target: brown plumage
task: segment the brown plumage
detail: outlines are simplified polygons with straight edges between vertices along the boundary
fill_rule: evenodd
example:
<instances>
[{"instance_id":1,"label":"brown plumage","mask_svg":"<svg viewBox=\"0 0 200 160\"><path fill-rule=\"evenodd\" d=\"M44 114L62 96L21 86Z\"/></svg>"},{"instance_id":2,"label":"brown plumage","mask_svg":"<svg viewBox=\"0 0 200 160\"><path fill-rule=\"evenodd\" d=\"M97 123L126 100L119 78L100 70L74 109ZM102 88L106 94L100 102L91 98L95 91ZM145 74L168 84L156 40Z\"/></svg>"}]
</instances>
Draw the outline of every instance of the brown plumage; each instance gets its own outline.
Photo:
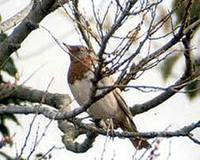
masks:
<instances>
[{"instance_id":1,"label":"brown plumage","mask_svg":"<svg viewBox=\"0 0 200 160\"><path fill-rule=\"evenodd\" d=\"M90 67L91 60L89 56L86 57L81 59L82 63L83 63L82 65L79 61L73 62L73 65L70 65L70 67L68 73L69 77L68 75L68 81L71 85L72 84L77 80L82 80L80 79L84 78L84 74L89 71L90 71L89 66ZM88 66L89 67L84 67L86 66L83 67L83 64L84 64ZM89 65L87 65L88 63Z\"/></svg>"},{"instance_id":2,"label":"brown plumage","mask_svg":"<svg viewBox=\"0 0 200 160\"><path fill-rule=\"evenodd\" d=\"M92 51L83 46L72 46L64 44L69 51L71 62L68 73L68 80L69 86L73 95L75 99L79 104L80 106L84 106L89 100L92 92L93 85L91 81L94 77L94 72L93 74L94 66L97 62ZM120 90L115 88L114 90L90 106L90 107L87 111L90 115L96 119L101 119L105 120L108 119L112 119L115 127L120 127L122 130L130 132L137 132L136 127L132 119L131 113L124 99ZM138 138L130 138L130 140L136 149L149 148L150 144L144 139ZM104 86L108 86L113 85L114 81L111 77L105 77L98 82L98 87ZM102 93L102 90L97 90L97 95Z\"/></svg>"}]
</instances>

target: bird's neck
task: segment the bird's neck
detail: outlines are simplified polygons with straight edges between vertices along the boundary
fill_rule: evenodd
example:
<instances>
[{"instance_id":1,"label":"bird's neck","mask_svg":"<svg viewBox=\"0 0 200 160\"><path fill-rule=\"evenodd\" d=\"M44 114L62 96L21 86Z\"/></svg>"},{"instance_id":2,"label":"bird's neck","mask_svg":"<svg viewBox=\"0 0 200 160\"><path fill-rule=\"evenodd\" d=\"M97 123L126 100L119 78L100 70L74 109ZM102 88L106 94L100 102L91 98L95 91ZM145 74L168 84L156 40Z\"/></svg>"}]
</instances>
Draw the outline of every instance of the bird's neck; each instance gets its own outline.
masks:
<instances>
[{"instance_id":1,"label":"bird's neck","mask_svg":"<svg viewBox=\"0 0 200 160\"><path fill-rule=\"evenodd\" d=\"M87 56L86 56L80 59L73 59L71 62L71 64L69 68L68 75L68 82L72 84L76 81L74 80L81 80L87 72L92 71L93 67L93 63L94 63L91 57L89 55Z\"/></svg>"}]
</instances>

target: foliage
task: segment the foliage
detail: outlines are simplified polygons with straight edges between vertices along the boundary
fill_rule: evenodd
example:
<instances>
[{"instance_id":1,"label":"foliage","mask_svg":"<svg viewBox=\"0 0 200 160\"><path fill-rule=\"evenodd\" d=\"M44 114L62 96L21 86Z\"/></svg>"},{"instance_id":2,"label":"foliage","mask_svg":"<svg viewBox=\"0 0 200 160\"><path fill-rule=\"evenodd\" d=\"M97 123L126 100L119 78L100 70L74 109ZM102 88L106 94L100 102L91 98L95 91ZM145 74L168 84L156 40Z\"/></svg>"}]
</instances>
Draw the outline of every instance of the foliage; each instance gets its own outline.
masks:
<instances>
[{"instance_id":1,"label":"foliage","mask_svg":"<svg viewBox=\"0 0 200 160\"><path fill-rule=\"evenodd\" d=\"M3 74L3 72L6 73L12 77L16 78L17 74L17 69L15 64L12 58L10 56L8 59L0 69L0 83L4 83L5 82ZM10 134L8 126L6 124L6 120L10 120L14 122L19 125L20 124L16 116L12 114L0 114L0 131L3 136L10 136ZM1 43L6 40L7 36L7 34L1 31L0 34L0 43ZM13 103L13 100L9 99L4 99L2 102L0 99L0 103L4 103L2 104L8 103L12 101Z\"/></svg>"},{"instance_id":2,"label":"foliage","mask_svg":"<svg viewBox=\"0 0 200 160\"><path fill-rule=\"evenodd\" d=\"M171 56L162 63L161 68L160 66L162 76L165 81L172 75L173 68L174 68L176 63L180 58L181 57L180 54L175 54L177 55ZM188 1L184 0L174 0L172 5L175 10L175 14L177 18L176 21L176 25L179 25L181 22L185 13L185 9L187 4L188 4ZM190 15L189 24L191 24L200 18L200 0L194 0L192 3L192 5L189 13ZM187 97L191 100L198 96L200 93L197 88L200 86L199 81L194 81L186 87L187 95ZM193 36L198 33L196 32L199 28L199 26L192 31L193 32ZM199 58L194 56L192 57L192 61L195 61ZM196 63L193 64L196 65Z\"/></svg>"},{"instance_id":3,"label":"foliage","mask_svg":"<svg viewBox=\"0 0 200 160\"><path fill-rule=\"evenodd\" d=\"M172 73L175 62L176 63L180 56L180 54L176 54L176 55L171 56L162 63L161 68L161 73L165 81L166 80L170 77L170 76Z\"/></svg>"},{"instance_id":4,"label":"foliage","mask_svg":"<svg viewBox=\"0 0 200 160\"><path fill-rule=\"evenodd\" d=\"M175 12L175 13L177 17L177 23L178 25L181 21L184 15L185 9L188 2L187 0L174 0L173 5L174 8L178 6L178 7ZM200 0L193 0L193 3L191 7L190 14L190 23L192 23L199 19L200 17Z\"/></svg>"},{"instance_id":5,"label":"foliage","mask_svg":"<svg viewBox=\"0 0 200 160\"><path fill-rule=\"evenodd\" d=\"M193 81L195 82L191 82L186 88L187 92L188 90L187 94L190 99L191 99L195 98L198 94L199 93L197 89L199 85L198 81Z\"/></svg>"}]
</instances>

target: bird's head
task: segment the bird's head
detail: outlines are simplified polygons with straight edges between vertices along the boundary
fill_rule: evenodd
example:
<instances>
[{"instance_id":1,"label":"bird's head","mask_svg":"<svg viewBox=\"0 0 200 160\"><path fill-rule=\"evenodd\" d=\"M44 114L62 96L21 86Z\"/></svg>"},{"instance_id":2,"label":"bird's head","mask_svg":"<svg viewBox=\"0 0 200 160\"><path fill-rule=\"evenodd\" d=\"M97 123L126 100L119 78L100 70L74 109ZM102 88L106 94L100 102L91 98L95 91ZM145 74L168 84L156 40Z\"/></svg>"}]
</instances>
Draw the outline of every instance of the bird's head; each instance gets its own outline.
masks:
<instances>
[{"instance_id":1,"label":"bird's head","mask_svg":"<svg viewBox=\"0 0 200 160\"><path fill-rule=\"evenodd\" d=\"M79 59L85 58L86 56L90 55L91 51L91 50L84 46L80 45L70 45L63 43L64 46L68 49L71 61L73 61Z\"/></svg>"}]
</instances>

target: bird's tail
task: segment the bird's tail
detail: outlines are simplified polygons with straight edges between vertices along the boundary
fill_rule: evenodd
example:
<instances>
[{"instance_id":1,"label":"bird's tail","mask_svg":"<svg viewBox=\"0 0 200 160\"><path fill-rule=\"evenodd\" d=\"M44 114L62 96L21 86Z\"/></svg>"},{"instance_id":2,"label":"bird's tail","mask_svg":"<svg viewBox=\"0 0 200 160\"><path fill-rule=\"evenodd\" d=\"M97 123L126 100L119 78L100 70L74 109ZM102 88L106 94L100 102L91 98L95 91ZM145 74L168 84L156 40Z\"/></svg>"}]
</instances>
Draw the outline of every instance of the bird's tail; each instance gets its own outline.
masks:
<instances>
[{"instance_id":1,"label":"bird's tail","mask_svg":"<svg viewBox=\"0 0 200 160\"><path fill-rule=\"evenodd\" d=\"M130 140L135 148L138 150L145 148L147 149L151 148L151 146L148 141L142 138L137 138L138 137L134 138L130 138ZM120 123L120 128L121 126L122 130L130 132L138 132L136 127L133 121L131 121L133 120L126 117L122 123Z\"/></svg>"}]
</instances>

